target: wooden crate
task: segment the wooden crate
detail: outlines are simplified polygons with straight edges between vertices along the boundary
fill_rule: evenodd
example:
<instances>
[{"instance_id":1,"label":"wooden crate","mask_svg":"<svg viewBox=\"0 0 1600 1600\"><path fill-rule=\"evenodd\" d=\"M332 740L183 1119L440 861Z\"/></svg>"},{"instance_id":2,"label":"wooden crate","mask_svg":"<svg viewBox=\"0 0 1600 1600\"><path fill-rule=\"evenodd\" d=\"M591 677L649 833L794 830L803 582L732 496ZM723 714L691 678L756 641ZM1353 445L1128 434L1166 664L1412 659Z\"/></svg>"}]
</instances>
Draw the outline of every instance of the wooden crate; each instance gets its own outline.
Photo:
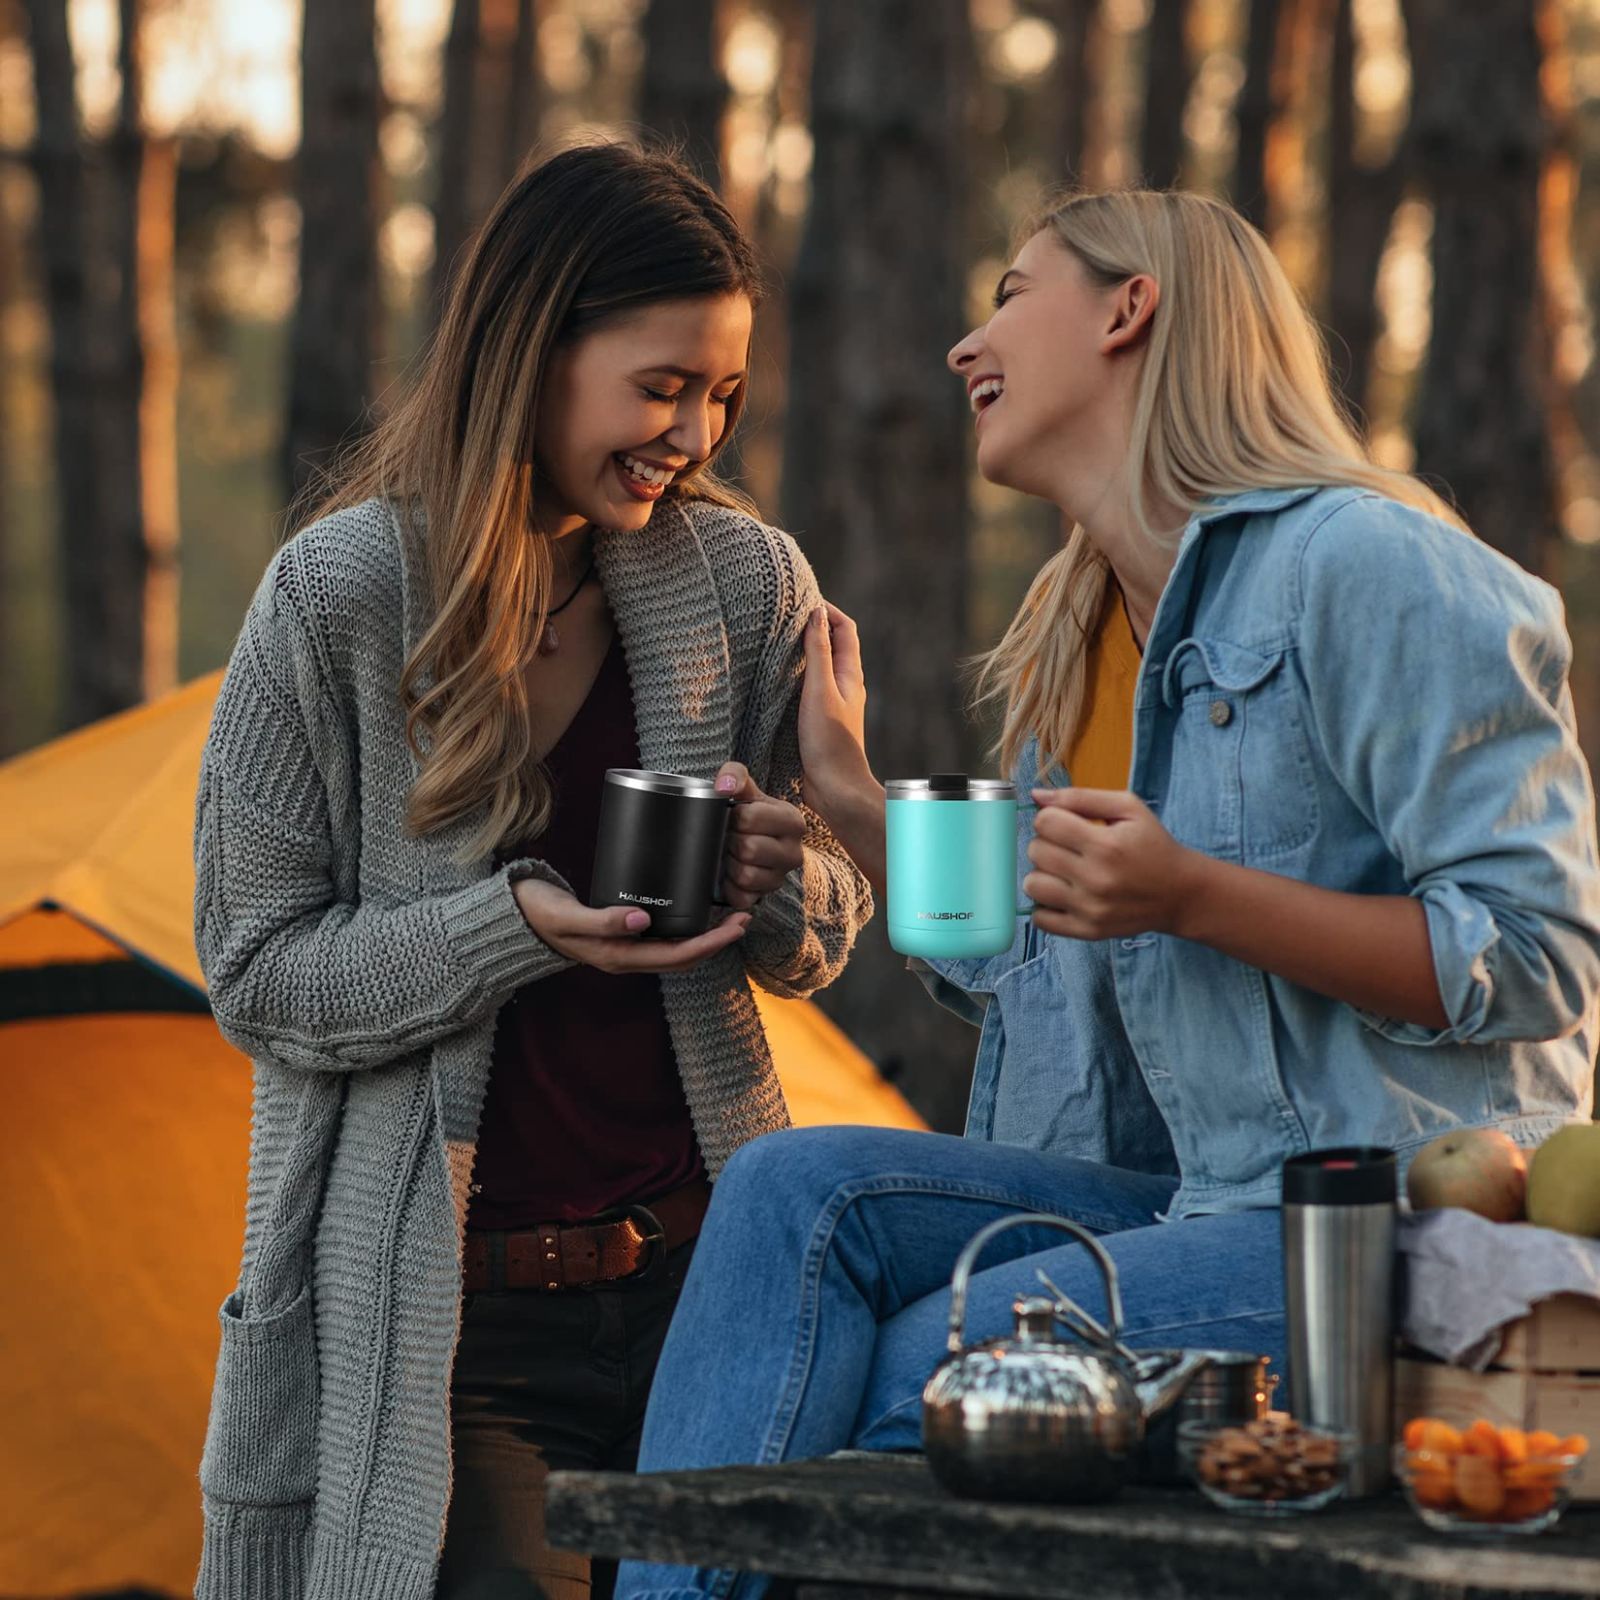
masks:
<instances>
[{"instance_id":1,"label":"wooden crate","mask_svg":"<svg viewBox=\"0 0 1600 1600\"><path fill-rule=\"evenodd\" d=\"M1530 1314L1507 1326L1494 1366L1516 1370L1589 1373L1600 1375L1600 1301L1579 1294L1560 1294L1535 1305Z\"/></svg>"},{"instance_id":2,"label":"wooden crate","mask_svg":"<svg viewBox=\"0 0 1600 1600\"><path fill-rule=\"evenodd\" d=\"M1537 1304L1529 1315L1508 1326L1496 1362L1483 1374L1442 1363L1417 1351L1403 1350L1396 1367L1395 1415L1398 1428L1414 1416L1432 1416L1461 1428L1481 1416L1499 1425L1548 1430L1559 1435L1585 1434L1595 1446L1574 1477L1574 1500L1600 1504L1600 1302L1583 1296L1562 1295Z\"/></svg>"}]
</instances>

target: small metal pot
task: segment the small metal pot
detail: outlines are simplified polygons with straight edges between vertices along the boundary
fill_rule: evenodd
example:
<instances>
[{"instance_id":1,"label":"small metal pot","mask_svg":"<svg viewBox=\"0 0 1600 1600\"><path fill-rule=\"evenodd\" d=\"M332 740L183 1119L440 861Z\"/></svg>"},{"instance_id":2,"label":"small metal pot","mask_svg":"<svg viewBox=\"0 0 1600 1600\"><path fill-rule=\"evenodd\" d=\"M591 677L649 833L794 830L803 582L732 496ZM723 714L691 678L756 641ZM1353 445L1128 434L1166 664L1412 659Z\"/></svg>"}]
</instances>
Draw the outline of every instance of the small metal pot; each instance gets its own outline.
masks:
<instances>
[{"instance_id":1,"label":"small metal pot","mask_svg":"<svg viewBox=\"0 0 1600 1600\"><path fill-rule=\"evenodd\" d=\"M1142 1357L1160 1355L1175 1361L1186 1353L1204 1356L1204 1363L1191 1375L1176 1404L1149 1422L1136 1470L1136 1481L1147 1484L1181 1484L1188 1481L1177 1452L1178 1425L1186 1421L1201 1421L1241 1425L1265 1415L1279 1378L1268 1374L1269 1357L1244 1351L1216 1350L1192 1351L1141 1352Z\"/></svg>"}]
</instances>

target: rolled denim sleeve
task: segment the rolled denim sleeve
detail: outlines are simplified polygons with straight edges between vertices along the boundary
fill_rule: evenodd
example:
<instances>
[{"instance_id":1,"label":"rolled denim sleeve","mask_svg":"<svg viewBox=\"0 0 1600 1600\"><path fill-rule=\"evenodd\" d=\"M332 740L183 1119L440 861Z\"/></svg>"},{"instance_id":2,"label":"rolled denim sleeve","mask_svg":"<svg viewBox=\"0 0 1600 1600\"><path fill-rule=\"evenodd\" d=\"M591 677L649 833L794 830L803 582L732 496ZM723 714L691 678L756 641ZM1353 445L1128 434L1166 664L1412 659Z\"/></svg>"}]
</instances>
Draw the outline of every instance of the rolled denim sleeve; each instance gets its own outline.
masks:
<instances>
[{"instance_id":1,"label":"rolled denim sleeve","mask_svg":"<svg viewBox=\"0 0 1600 1600\"><path fill-rule=\"evenodd\" d=\"M1421 1045L1562 1038L1578 1029L1600 993L1600 892L1592 786L1578 742L1567 676L1572 652L1558 593L1472 537L1422 512L1373 495L1343 503L1311 533L1301 557L1301 661L1315 733L1340 784L1378 833L1425 910L1440 995L1450 1024L1438 1030L1364 1013L1366 1025L1396 1041Z\"/></svg>"}]
</instances>

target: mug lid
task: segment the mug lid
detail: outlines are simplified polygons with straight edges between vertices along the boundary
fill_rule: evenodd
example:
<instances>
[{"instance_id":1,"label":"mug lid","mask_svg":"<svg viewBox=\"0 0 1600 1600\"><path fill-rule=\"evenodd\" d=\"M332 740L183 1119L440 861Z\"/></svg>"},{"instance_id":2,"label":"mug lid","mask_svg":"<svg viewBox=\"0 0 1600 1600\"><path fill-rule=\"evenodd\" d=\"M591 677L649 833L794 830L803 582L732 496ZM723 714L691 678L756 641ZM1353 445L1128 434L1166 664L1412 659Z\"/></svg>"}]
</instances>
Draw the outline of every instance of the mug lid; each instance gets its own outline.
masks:
<instances>
[{"instance_id":1,"label":"mug lid","mask_svg":"<svg viewBox=\"0 0 1600 1600\"><path fill-rule=\"evenodd\" d=\"M1284 1205L1356 1206L1369 1204L1394 1205L1398 1192L1396 1152L1385 1146L1349 1146L1314 1150L1288 1158L1282 1165L1282 1201Z\"/></svg>"},{"instance_id":2,"label":"mug lid","mask_svg":"<svg viewBox=\"0 0 1600 1600\"><path fill-rule=\"evenodd\" d=\"M658 794L725 800L729 798L718 793L713 779L701 779L642 769L614 769L606 769L605 778L606 783Z\"/></svg>"},{"instance_id":3,"label":"mug lid","mask_svg":"<svg viewBox=\"0 0 1600 1600\"><path fill-rule=\"evenodd\" d=\"M884 785L888 799L928 801L1010 801L1015 799L1015 785L1008 781L969 778L964 773L935 773L924 779L890 780Z\"/></svg>"}]
</instances>

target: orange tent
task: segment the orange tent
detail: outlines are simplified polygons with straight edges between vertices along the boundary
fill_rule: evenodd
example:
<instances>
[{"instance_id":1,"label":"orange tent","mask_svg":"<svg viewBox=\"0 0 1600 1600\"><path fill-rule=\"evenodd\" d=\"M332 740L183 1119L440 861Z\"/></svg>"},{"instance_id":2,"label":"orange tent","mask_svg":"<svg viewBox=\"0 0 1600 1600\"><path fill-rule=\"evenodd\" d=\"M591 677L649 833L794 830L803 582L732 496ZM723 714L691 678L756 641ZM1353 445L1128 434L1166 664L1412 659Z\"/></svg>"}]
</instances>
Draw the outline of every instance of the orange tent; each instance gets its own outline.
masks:
<instances>
[{"instance_id":1,"label":"orange tent","mask_svg":"<svg viewBox=\"0 0 1600 1600\"><path fill-rule=\"evenodd\" d=\"M216 1308L234 1280L239 1253L249 1121L249 1064L222 1039L209 1015L191 937L192 797L218 675L0 765L0 1082L8 1150L0 1168L0 1269L5 1285L0 1343L0 1595L54 1597L127 1586L187 1595L198 1562L199 1518L196 1477L216 1346ZM795 1121L922 1127L914 1112L816 1007L757 996Z\"/></svg>"}]
</instances>

